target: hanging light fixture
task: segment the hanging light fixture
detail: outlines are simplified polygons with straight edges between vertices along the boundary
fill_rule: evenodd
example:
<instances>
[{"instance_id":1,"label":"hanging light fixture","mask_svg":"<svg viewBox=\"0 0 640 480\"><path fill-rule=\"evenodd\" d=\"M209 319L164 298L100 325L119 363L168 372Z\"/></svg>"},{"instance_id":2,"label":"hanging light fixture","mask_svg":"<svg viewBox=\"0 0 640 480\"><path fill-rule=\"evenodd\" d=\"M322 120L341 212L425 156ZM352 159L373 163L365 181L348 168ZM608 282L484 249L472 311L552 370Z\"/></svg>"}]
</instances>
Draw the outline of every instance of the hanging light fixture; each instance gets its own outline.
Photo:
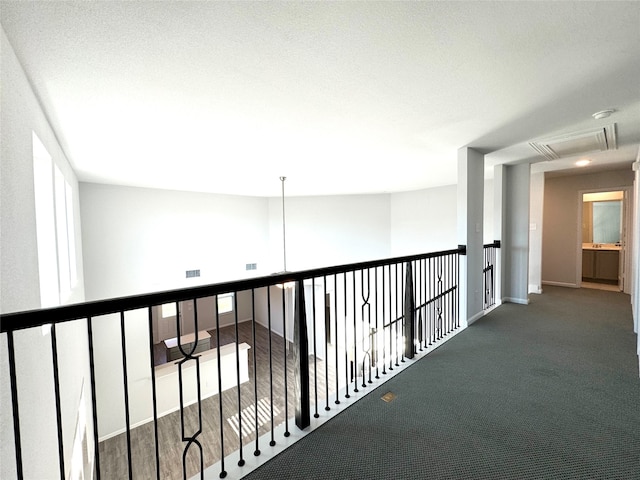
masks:
<instances>
[{"instance_id":1,"label":"hanging light fixture","mask_svg":"<svg viewBox=\"0 0 640 480\"><path fill-rule=\"evenodd\" d=\"M285 186L286 176L280 176L281 186L281 192L282 214L282 228L283 240L282 244L283 248L283 269L282 273L287 273L286 244L286 225L285 202ZM287 282L283 284L276 284L280 288L293 288L296 282Z\"/></svg>"},{"instance_id":2,"label":"hanging light fixture","mask_svg":"<svg viewBox=\"0 0 640 480\"><path fill-rule=\"evenodd\" d=\"M285 204L285 186L286 176L280 176L281 184L282 213L282 220L283 242L283 272L287 272L286 257L286 227Z\"/></svg>"}]
</instances>

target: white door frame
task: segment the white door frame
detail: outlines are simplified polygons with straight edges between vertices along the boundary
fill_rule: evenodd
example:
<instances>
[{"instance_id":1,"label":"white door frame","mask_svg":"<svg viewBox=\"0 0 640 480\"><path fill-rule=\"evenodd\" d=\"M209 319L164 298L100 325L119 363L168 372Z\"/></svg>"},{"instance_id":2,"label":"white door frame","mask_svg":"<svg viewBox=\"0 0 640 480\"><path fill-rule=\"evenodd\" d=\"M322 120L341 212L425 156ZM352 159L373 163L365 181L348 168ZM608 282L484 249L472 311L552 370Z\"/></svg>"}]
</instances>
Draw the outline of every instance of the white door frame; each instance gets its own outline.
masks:
<instances>
[{"instance_id":1,"label":"white door frame","mask_svg":"<svg viewBox=\"0 0 640 480\"><path fill-rule=\"evenodd\" d=\"M621 257L620 264L619 286L622 286L621 290L625 293L630 293L631 282L629 277L631 264L629 252L633 241L633 234L630 223L632 217L633 199L633 186L623 186L621 187L611 187L596 189L586 189L578 191L578 226L577 245L576 268L576 286L580 289L582 282L582 226L583 204L583 195L586 193L595 193L621 191L623 192L623 211L621 247L620 253Z\"/></svg>"}]
</instances>

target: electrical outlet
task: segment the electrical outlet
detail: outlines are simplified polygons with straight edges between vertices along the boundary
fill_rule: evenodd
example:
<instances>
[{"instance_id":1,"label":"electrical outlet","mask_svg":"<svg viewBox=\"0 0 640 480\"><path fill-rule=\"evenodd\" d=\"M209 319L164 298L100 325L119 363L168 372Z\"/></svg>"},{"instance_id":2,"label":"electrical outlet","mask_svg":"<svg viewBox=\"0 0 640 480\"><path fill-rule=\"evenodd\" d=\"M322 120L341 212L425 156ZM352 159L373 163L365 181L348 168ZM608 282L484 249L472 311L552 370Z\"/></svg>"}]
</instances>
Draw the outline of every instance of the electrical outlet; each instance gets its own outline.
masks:
<instances>
[{"instance_id":1,"label":"electrical outlet","mask_svg":"<svg viewBox=\"0 0 640 480\"><path fill-rule=\"evenodd\" d=\"M187 270L186 273L186 278L189 278L200 277L200 270L198 269L196 270Z\"/></svg>"}]
</instances>

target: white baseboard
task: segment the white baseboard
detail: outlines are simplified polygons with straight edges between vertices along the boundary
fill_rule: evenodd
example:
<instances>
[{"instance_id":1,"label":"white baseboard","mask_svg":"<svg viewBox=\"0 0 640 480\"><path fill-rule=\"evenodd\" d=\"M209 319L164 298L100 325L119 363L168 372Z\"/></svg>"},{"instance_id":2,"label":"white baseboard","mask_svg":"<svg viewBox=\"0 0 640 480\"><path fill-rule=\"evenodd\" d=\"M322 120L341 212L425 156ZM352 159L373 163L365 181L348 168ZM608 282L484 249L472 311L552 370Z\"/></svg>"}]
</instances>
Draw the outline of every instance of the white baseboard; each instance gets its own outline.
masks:
<instances>
[{"instance_id":1,"label":"white baseboard","mask_svg":"<svg viewBox=\"0 0 640 480\"><path fill-rule=\"evenodd\" d=\"M536 285L530 284L528 288L528 293L538 294L542 294L543 292L542 287L541 289L539 285Z\"/></svg>"},{"instance_id":2,"label":"white baseboard","mask_svg":"<svg viewBox=\"0 0 640 480\"><path fill-rule=\"evenodd\" d=\"M519 304L528 305L530 302L528 298L524 299L511 297L506 297L502 299L503 302Z\"/></svg>"},{"instance_id":3,"label":"white baseboard","mask_svg":"<svg viewBox=\"0 0 640 480\"><path fill-rule=\"evenodd\" d=\"M230 320L226 321L221 320L219 324L221 328L230 326L235 324L235 319L231 318ZM253 320L252 319L252 317L247 317L249 318L242 319L238 319L238 323L242 323ZM216 330L215 326L211 329Z\"/></svg>"},{"instance_id":4,"label":"white baseboard","mask_svg":"<svg viewBox=\"0 0 640 480\"><path fill-rule=\"evenodd\" d=\"M543 281L542 284L545 285L559 286L563 287L574 288L580 288L577 284L573 283L558 282L552 281Z\"/></svg>"},{"instance_id":5,"label":"white baseboard","mask_svg":"<svg viewBox=\"0 0 640 480\"><path fill-rule=\"evenodd\" d=\"M462 327L452 332L426 349L416 354L415 359L409 359L404 363L376 379L372 380L372 385L368 388L362 389L357 393L353 392L350 398L345 398L345 387L341 388L338 394L332 394L330 398L332 407L328 412L320 408L318 419L311 415L310 426L302 430L295 428L290 429L290 435L285 437L285 422L274 428L273 436L279 439L275 445L268 447L272 433L268 432L262 435L259 440L260 444L265 446L260 456L246 454L243 458L245 462L241 468L238 464L240 457L237 450L225 457L224 462L228 479L239 478L247 475L296 442L368 394L380 391L375 388L382 385L389 380L445 343L466 329ZM204 480L218 480L222 469L221 460L205 469L204 474ZM295 417L290 417L288 421L291 425L295 424ZM198 474L189 480L198 480L202 477ZM341 401L334 405L335 400Z\"/></svg>"},{"instance_id":6,"label":"white baseboard","mask_svg":"<svg viewBox=\"0 0 640 480\"><path fill-rule=\"evenodd\" d=\"M470 326L485 315L485 312L483 311L477 313L467 320L467 326Z\"/></svg>"}]
</instances>

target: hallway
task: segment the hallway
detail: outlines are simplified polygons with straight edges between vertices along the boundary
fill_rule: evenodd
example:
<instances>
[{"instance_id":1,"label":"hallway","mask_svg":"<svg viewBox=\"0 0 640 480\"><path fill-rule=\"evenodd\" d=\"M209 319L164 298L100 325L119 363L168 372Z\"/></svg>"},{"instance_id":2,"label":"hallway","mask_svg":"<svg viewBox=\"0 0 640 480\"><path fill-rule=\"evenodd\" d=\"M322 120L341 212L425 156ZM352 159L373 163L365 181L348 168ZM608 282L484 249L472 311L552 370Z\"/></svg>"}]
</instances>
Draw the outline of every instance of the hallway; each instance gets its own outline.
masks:
<instances>
[{"instance_id":1,"label":"hallway","mask_svg":"<svg viewBox=\"0 0 640 480\"><path fill-rule=\"evenodd\" d=\"M531 305L504 304L467 329L246 477L251 480L267 478L300 479L428 478L433 479L579 479L590 478L623 479L640 478L640 383L629 296L619 293L598 290L545 287L543 295L531 295ZM380 398L389 391L396 397L388 403Z\"/></svg>"}]
</instances>

